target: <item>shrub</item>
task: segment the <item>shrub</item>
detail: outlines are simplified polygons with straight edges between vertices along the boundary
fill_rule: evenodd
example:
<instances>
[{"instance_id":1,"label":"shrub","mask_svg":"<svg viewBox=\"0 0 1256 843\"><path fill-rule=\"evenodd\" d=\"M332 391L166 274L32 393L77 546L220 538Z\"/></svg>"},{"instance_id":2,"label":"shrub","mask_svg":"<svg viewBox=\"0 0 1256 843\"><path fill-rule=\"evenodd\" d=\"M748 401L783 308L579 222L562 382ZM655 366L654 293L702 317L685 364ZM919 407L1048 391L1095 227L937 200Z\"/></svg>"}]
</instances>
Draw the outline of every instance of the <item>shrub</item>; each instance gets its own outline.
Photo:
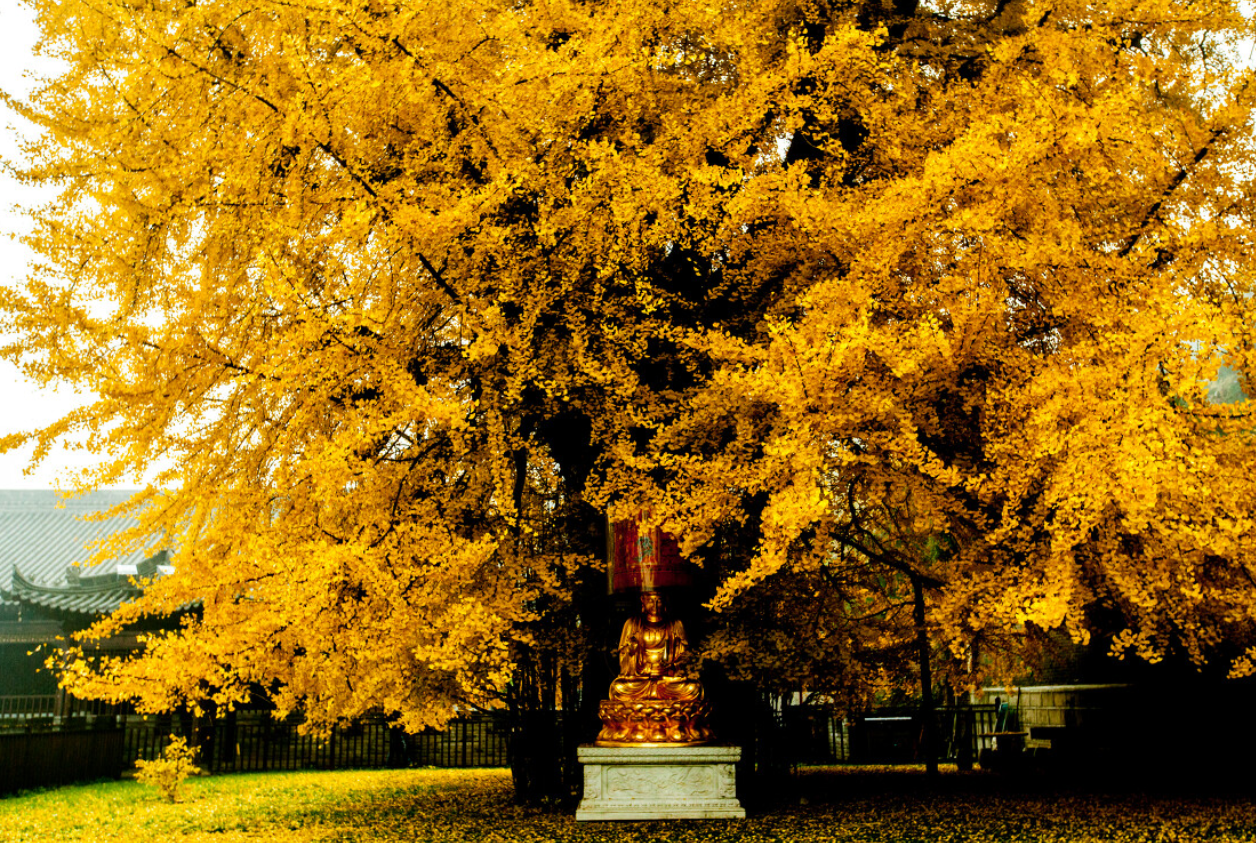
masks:
<instances>
[{"instance_id":1,"label":"shrub","mask_svg":"<svg viewBox=\"0 0 1256 843\"><path fill-rule=\"evenodd\" d=\"M193 747L188 747L183 737L173 737L160 758L149 761L136 760L137 775L136 780L156 787L162 795L172 803L180 801L179 790L184 780L190 775L198 774L202 771L193 764L197 750Z\"/></svg>"}]
</instances>

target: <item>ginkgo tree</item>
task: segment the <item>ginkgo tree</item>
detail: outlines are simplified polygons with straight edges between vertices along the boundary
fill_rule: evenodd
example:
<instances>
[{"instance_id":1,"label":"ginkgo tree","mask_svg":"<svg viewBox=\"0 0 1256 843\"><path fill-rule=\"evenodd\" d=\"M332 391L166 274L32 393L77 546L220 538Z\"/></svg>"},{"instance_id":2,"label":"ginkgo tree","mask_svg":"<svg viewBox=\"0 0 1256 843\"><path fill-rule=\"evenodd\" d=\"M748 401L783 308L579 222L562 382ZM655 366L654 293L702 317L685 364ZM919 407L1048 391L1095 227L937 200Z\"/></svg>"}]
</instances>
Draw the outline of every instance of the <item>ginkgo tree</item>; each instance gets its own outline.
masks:
<instances>
[{"instance_id":1,"label":"ginkgo tree","mask_svg":"<svg viewBox=\"0 0 1256 843\"><path fill-rule=\"evenodd\" d=\"M702 3L317 0L28 0L63 71L14 108L44 129L17 165L27 180L60 187L28 240L42 260L0 291L8 356L41 382L68 381L100 398L51 427L5 441L78 441L101 459L85 488L155 471L156 481L130 503L141 524L120 542L161 534L176 548L176 570L86 636L194 603L200 610L178 632L150 637L141 657L101 662L69 652L64 680L75 693L139 698L153 708L208 696L228 705L259 684L321 725L379 707L413 729L443 721L457 704L494 705L529 650L557 648L575 664L596 646L589 622L542 634L545 611L576 619L604 564L597 554L600 518L641 514L673 533L714 582L709 609L730 612L786 581L834 590L819 632L878 646L931 638L961 660L980 642L1021 628L1062 629L1079 642L1110 633L1115 652L1209 660L1222 640L1245 645L1255 616L1252 408L1206 401L1220 366L1243 380L1254 369L1252 73L1238 58L1253 25L1236 2L765 0ZM715 616L707 659L732 659L749 644ZM833 660L808 645L794 665L822 685ZM908 583L913 613L895 625L896 598L885 577Z\"/></svg>"}]
</instances>

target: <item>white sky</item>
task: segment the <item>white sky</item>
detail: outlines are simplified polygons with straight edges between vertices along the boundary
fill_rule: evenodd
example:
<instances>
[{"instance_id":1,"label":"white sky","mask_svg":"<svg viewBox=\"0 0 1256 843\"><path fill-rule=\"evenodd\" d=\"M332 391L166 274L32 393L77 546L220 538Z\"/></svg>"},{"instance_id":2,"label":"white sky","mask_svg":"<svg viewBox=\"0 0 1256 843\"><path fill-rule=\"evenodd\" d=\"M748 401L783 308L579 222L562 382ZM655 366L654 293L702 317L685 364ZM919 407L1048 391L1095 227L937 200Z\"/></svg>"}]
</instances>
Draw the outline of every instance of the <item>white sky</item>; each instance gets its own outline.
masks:
<instances>
[{"instance_id":1,"label":"white sky","mask_svg":"<svg viewBox=\"0 0 1256 843\"><path fill-rule=\"evenodd\" d=\"M15 368L0 360L0 434L32 429L54 421L84 401L69 391L45 390L23 379ZM17 0L0 0L0 89L21 99L35 86L27 74L38 71L41 65L31 51L39 35L29 9ZM7 284L24 275L31 255L14 236L27 230L26 220L17 208L39 204L41 194L19 184L5 171L0 171L0 278ZM68 469L83 465L65 453L53 453L38 470L29 475L23 473L30 457L30 449L0 454L0 489L50 489ZM31 132L31 126L0 106L0 159L11 160L18 154L17 142L20 132ZM50 65L41 61L46 73Z\"/></svg>"}]
</instances>

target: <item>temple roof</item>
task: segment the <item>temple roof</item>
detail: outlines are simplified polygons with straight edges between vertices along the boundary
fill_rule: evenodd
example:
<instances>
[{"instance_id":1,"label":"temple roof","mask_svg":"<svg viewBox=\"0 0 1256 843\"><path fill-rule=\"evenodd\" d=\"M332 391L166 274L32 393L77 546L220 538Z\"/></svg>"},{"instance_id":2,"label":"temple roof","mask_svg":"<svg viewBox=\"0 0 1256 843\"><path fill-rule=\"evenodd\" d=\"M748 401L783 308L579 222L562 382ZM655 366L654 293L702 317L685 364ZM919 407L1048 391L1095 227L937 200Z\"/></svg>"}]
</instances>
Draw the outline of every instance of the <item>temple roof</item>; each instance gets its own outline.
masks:
<instances>
[{"instance_id":1,"label":"temple roof","mask_svg":"<svg viewBox=\"0 0 1256 843\"><path fill-rule=\"evenodd\" d=\"M131 582L131 577L114 573L100 574L69 581L63 584L50 586L31 582L18 570L14 570L9 587L0 586L0 594L15 601L61 611L91 614L105 613L115 610L122 602L138 597L143 590ZM153 576L157 571L158 564L164 564L166 555L163 551L137 565L139 577Z\"/></svg>"},{"instance_id":2,"label":"temple roof","mask_svg":"<svg viewBox=\"0 0 1256 843\"><path fill-rule=\"evenodd\" d=\"M93 614L111 611L124 601L138 596L141 590L130 583L130 574L119 574L119 565L132 567L140 577L156 574L158 564L165 564L165 550L150 556L138 551L91 567L75 567L91 556L88 544L134 525L133 518L117 517L91 522L84 518L128 500L132 491L103 491L66 501L50 490L18 491L0 491L0 604L15 602L67 612Z\"/></svg>"}]
</instances>

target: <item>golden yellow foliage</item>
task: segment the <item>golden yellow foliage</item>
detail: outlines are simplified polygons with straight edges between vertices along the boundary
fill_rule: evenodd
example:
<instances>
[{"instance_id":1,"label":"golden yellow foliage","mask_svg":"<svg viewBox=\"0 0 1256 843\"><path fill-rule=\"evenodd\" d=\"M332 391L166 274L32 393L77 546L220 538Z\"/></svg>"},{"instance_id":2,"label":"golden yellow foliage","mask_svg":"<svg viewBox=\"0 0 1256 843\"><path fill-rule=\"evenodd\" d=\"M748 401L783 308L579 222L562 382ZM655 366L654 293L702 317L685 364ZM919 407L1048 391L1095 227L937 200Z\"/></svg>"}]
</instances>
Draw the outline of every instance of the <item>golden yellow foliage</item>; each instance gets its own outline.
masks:
<instances>
[{"instance_id":1,"label":"golden yellow foliage","mask_svg":"<svg viewBox=\"0 0 1256 843\"><path fill-rule=\"evenodd\" d=\"M767 0L709 3L494 2L33 0L49 52L68 64L26 103L4 100L46 130L27 150L26 178L62 187L29 240L43 259L27 281L0 288L9 356L42 382L68 380L101 398L33 438L78 440L103 460L85 487L157 470L157 484L132 501L143 522L130 539L162 534L175 546L176 571L91 634L198 602L201 611L178 632L151 636L140 661L70 661L66 684L80 695L142 696L150 708L208 696L230 705L253 683L275 688L281 709L303 704L317 725L381 706L414 728L445 720L454 704L494 705L515 661L511 644L590 562L588 542L552 541L555 511L648 512L720 581L717 610L782 572L840 584L837 612L883 615L896 596L885 577L907 577L930 586L929 624L958 657L984 637L1031 624L1088 639L1096 606L1125 620L1115 646L1153 660L1175 647L1202 661L1223 634L1244 635L1254 621L1251 403L1209 404L1205 391L1220 369L1254 373L1252 74L1235 55L1252 22L1229 0L838 2Z\"/></svg>"},{"instance_id":2,"label":"golden yellow foliage","mask_svg":"<svg viewBox=\"0 0 1256 843\"><path fill-rule=\"evenodd\" d=\"M197 752L194 747L188 747L184 738L180 736L172 738L159 758L148 760L140 759L136 761L136 781L155 787L168 802L173 803L181 801L181 787L188 776L198 774L202 771L194 763Z\"/></svg>"}]
</instances>

